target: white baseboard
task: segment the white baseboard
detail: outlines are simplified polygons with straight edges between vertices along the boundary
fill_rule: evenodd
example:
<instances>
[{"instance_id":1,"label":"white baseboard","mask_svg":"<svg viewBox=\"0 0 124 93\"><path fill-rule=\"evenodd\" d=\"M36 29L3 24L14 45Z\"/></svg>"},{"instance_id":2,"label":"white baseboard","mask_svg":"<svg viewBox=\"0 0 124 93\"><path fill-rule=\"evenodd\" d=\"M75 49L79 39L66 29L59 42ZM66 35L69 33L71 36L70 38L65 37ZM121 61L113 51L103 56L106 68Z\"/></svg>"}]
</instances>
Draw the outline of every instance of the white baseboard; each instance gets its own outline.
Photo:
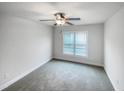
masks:
<instances>
[{"instance_id":1,"label":"white baseboard","mask_svg":"<svg viewBox=\"0 0 124 93\"><path fill-rule=\"evenodd\" d=\"M104 68L104 69L112 85L115 91L117 91L116 87L115 86L110 77L105 67Z\"/></svg>"},{"instance_id":2,"label":"white baseboard","mask_svg":"<svg viewBox=\"0 0 124 93\"><path fill-rule=\"evenodd\" d=\"M55 58L55 57L52 59L60 60L71 61L77 63L85 64L90 65L101 67L105 67L104 66L103 64L99 64L91 62L87 62L89 61L85 62L86 61L83 62L73 60L69 59L59 58Z\"/></svg>"},{"instance_id":3,"label":"white baseboard","mask_svg":"<svg viewBox=\"0 0 124 93\"><path fill-rule=\"evenodd\" d=\"M16 82L22 78L30 73L38 68L46 63L52 59L51 57L50 59L49 59L45 61L33 68L25 72L11 80L1 85L0 86L0 90L2 90L6 88L12 84Z\"/></svg>"}]
</instances>

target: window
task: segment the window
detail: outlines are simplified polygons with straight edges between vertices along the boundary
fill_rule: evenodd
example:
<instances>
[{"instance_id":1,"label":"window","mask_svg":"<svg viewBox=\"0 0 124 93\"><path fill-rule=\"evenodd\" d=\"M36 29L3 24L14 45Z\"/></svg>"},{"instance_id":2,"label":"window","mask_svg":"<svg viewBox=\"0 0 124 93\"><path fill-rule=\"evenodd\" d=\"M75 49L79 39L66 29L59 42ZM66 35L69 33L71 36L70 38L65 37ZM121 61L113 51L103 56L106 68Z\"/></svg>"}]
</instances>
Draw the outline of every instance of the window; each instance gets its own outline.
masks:
<instances>
[{"instance_id":1,"label":"window","mask_svg":"<svg viewBox=\"0 0 124 93\"><path fill-rule=\"evenodd\" d=\"M63 50L64 54L67 54L79 56L87 56L88 54L87 45L88 39L87 41L88 36L87 33L88 35L87 31L84 31L80 32L64 32L63 35Z\"/></svg>"}]
</instances>

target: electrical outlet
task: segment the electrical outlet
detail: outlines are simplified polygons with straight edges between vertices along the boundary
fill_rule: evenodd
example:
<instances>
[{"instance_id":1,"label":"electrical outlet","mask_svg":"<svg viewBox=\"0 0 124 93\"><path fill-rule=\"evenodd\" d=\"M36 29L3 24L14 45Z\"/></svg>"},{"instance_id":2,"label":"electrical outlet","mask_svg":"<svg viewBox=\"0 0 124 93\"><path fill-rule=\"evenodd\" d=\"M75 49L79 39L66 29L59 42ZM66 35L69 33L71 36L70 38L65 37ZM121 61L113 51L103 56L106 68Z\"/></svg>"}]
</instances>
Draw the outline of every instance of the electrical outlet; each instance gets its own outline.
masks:
<instances>
[{"instance_id":1,"label":"electrical outlet","mask_svg":"<svg viewBox=\"0 0 124 93\"><path fill-rule=\"evenodd\" d=\"M4 79L4 75L2 75L4 74L0 75L0 80L3 81Z\"/></svg>"},{"instance_id":2,"label":"electrical outlet","mask_svg":"<svg viewBox=\"0 0 124 93\"><path fill-rule=\"evenodd\" d=\"M6 72L3 77L5 80L7 75L6 74Z\"/></svg>"},{"instance_id":3,"label":"electrical outlet","mask_svg":"<svg viewBox=\"0 0 124 93\"><path fill-rule=\"evenodd\" d=\"M0 76L0 84L5 83L5 82L7 78L5 73L2 73Z\"/></svg>"},{"instance_id":4,"label":"electrical outlet","mask_svg":"<svg viewBox=\"0 0 124 93\"><path fill-rule=\"evenodd\" d=\"M0 80L2 80L2 81L6 79L6 73L0 75Z\"/></svg>"},{"instance_id":5,"label":"electrical outlet","mask_svg":"<svg viewBox=\"0 0 124 93\"><path fill-rule=\"evenodd\" d=\"M0 80L4 79L2 77L4 76L0 75Z\"/></svg>"}]
</instances>

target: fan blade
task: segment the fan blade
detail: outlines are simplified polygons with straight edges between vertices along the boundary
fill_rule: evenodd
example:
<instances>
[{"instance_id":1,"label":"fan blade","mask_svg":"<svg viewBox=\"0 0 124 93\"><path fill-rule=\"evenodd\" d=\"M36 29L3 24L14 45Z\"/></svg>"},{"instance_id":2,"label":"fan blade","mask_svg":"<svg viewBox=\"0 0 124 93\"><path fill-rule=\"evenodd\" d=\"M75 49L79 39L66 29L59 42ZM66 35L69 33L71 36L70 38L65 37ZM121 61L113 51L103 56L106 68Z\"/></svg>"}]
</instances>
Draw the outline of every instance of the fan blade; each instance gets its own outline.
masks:
<instances>
[{"instance_id":1,"label":"fan blade","mask_svg":"<svg viewBox=\"0 0 124 93\"><path fill-rule=\"evenodd\" d=\"M82 20L79 18L69 18L66 20Z\"/></svg>"},{"instance_id":2,"label":"fan blade","mask_svg":"<svg viewBox=\"0 0 124 93\"><path fill-rule=\"evenodd\" d=\"M46 19L44 20L39 20L42 21L56 21L53 19Z\"/></svg>"},{"instance_id":3,"label":"fan blade","mask_svg":"<svg viewBox=\"0 0 124 93\"><path fill-rule=\"evenodd\" d=\"M75 25L69 22L65 22L70 25Z\"/></svg>"},{"instance_id":4,"label":"fan blade","mask_svg":"<svg viewBox=\"0 0 124 93\"><path fill-rule=\"evenodd\" d=\"M54 25L56 26L58 24L55 23Z\"/></svg>"}]
</instances>

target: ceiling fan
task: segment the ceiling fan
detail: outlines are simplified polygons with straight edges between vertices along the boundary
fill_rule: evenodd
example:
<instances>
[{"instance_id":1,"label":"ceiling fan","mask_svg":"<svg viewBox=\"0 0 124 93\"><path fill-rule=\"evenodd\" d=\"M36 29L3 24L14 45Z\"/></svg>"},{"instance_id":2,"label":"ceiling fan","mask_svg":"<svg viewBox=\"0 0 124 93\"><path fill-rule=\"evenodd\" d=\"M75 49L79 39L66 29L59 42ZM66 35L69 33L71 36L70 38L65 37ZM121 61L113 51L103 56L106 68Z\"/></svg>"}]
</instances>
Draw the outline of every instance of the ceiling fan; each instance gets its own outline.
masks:
<instances>
[{"instance_id":1,"label":"ceiling fan","mask_svg":"<svg viewBox=\"0 0 124 93\"><path fill-rule=\"evenodd\" d=\"M65 15L65 13L59 12L58 12L54 14L55 18L56 19L51 19L39 20L42 21L55 21L55 24L53 25L58 26L56 25L61 26L62 26L66 24L71 25L75 25L72 23L68 21L77 21L82 19L78 18L70 18Z\"/></svg>"}]
</instances>

